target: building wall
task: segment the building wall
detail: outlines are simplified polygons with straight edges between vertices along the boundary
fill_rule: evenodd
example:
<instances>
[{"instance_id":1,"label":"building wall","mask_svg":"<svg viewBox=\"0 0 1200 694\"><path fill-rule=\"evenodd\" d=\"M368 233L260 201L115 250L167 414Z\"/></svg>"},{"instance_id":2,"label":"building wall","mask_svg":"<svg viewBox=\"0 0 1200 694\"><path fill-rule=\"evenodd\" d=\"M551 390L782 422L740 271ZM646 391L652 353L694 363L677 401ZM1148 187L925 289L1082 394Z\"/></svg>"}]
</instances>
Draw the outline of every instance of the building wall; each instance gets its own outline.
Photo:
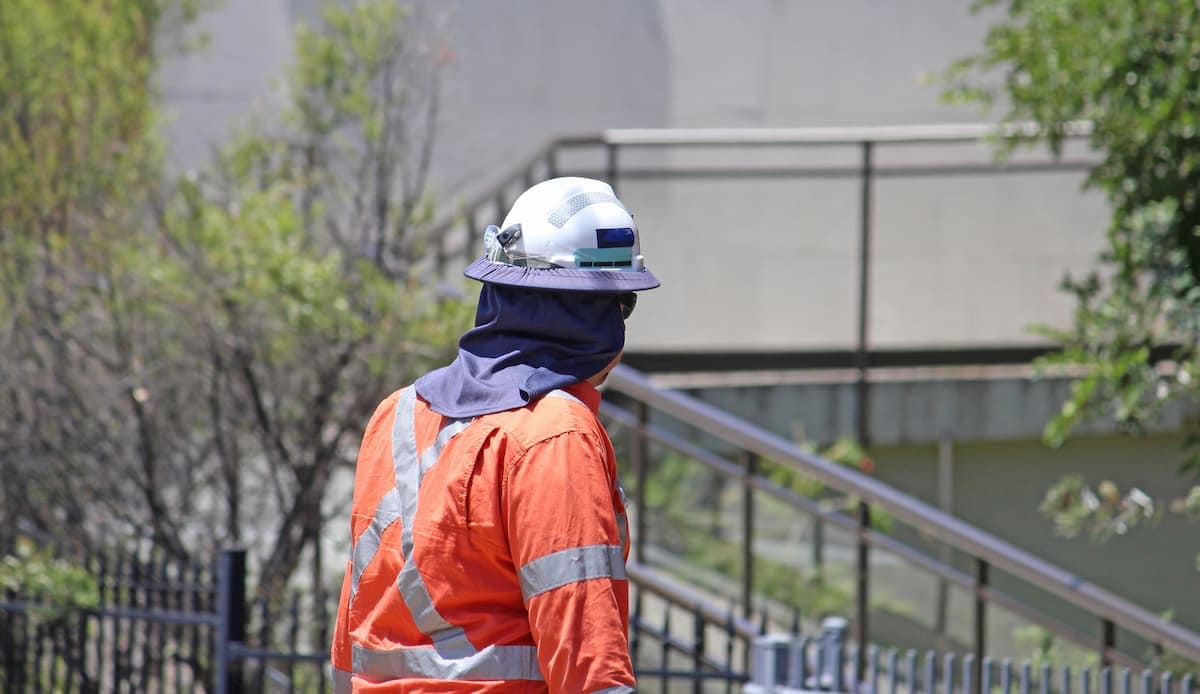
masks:
<instances>
[{"instance_id":1,"label":"building wall","mask_svg":"<svg viewBox=\"0 0 1200 694\"><path fill-rule=\"evenodd\" d=\"M446 75L434 169L436 194L447 203L493 185L553 137L624 127L815 127L976 121L978 112L939 103L937 89L922 79L979 46L990 17L971 14L961 0L883 3L866 0L618 0L602 3L573 0L528 0L505 3L425 0L415 3L423 32L445 41L454 59ZM641 351L794 350L850 346L856 333L859 182L846 178L619 181L620 192L640 221L648 263L665 285L646 297L630 324L629 349ZM1080 172L1030 175L881 178L875 184L870 340L878 346L974 345L1034 342L1029 326L1067 322L1072 304L1055 286L1064 273L1088 270L1103 240L1106 210L1097 194L1080 194ZM212 49L174 61L162 71L174 120L169 131L173 163L180 168L199 166L235 122L278 106L271 89L288 60L289 26L316 13L317 0L229 0L205 18ZM723 163L856 164L860 154L852 148L727 152ZM880 147L879 163L988 160L988 147ZM678 166L691 153L670 149L647 161Z\"/></svg>"}]
</instances>

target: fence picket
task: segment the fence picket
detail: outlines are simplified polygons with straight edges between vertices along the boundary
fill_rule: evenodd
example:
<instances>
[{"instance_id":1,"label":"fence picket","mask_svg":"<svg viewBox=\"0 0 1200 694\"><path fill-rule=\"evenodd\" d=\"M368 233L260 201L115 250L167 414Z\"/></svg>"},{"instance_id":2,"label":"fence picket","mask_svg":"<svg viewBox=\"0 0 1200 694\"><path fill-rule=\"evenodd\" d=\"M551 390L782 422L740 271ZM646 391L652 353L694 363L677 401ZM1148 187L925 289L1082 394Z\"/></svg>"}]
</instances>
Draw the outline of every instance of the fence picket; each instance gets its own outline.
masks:
<instances>
[{"instance_id":1,"label":"fence picket","mask_svg":"<svg viewBox=\"0 0 1200 694\"><path fill-rule=\"evenodd\" d=\"M150 621L130 620L131 630L135 652L142 654L133 675L137 680L136 687L138 691L146 691L150 678L151 663L155 657L149 635L154 623ZM153 571L135 556L132 562L133 570L133 603L137 609L150 609L150 598L151 590L149 584L153 579ZM153 556L150 557L150 567L153 562Z\"/></svg>"},{"instance_id":2,"label":"fence picket","mask_svg":"<svg viewBox=\"0 0 1200 694\"><path fill-rule=\"evenodd\" d=\"M271 626L274 621L270 604L265 599L259 603L260 623L260 627L257 640L260 648L265 650L269 642L271 631ZM255 691L261 692L265 690L266 682L266 675L267 663L261 659L257 659L257 679Z\"/></svg>"},{"instance_id":3,"label":"fence picket","mask_svg":"<svg viewBox=\"0 0 1200 694\"><path fill-rule=\"evenodd\" d=\"M193 685L199 682L206 682L210 680L199 668L201 653L201 643L206 643L208 639L201 639L201 629L191 629L191 640L188 651L188 657L190 665L189 672L189 678ZM193 589L186 594L190 605L190 611L195 612L208 611L209 607L203 603L203 596L201 587L203 583L203 570L198 563L191 567L191 576Z\"/></svg>"},{"instance_id":4,"label":"fence picket","mask_svg":"<svg viewBox=\"0 0 1200 694\"><path fill-rule=\"evenodd\" d=\"M293 594L290 612L290 619L288 641L290 652L298 652L298 639L300 616L300 598L299 594ZM296 673L295 670L295 661L288 661L288 673L287 671L288 683L287 690L289 694L293 694L295 690L294 686Z\"/></svg>"},{"instance_id":5,"label":"fence picket","mask_svg":"<svg viewBox=\"0 0 1200 694\"><path fill-rule=\"evenodd\" d=\"M106 621L97 615L97 631L94 640L93 652L95 656L97 673L96 680L98 688L104 689L106 665L111 662L108 657L108 635ZM110 604L109 595L109 559L107 553L100 553L96 558L96 582L98 590L99 606Z\"/></svg>"},{"instance_id":6,"label":"fence picket","mask_svg":"<svg viewBox=\"0 0 1200 694\"><path fill-rule=\"evenodd\" d=\"M871 645L868 650L867 673L867 694L877 694L877 683L879 671L879 660L880 654L877 646Z\"/></svg>"},{"instance_id":7,"label":"fence picket","mask_svg":"<svg viewBox=\"0 0 1200 694\"><path fill-rule=\"evenodd\" d=\"M894 648L890 650L888 657L888 671L889 675L888 694L897 694L898 667L898 650Z\"/></svg>"}]
</instances>

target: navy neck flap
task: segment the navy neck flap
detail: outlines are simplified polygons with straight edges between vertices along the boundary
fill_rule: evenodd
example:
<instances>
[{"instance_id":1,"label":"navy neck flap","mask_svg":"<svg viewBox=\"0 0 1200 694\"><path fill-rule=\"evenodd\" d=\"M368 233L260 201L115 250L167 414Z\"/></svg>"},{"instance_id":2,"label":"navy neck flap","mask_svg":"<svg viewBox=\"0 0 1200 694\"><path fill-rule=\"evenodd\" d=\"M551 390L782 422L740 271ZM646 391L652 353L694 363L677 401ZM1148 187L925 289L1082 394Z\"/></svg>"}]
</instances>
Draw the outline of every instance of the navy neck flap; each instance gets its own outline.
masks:
<instances>
[{"instance_id":1,"label":"navy neck flap","mask_svg":"<svg viewBox=\"0 0 1200 694\"><path fill-rule=\"evenodd\" d=\"M586 379L600 372L624 347L625 328L616 294L542 291L485 283L480 295L474 327L460 338L457 360L416 380L417 393L438 413L452 418L465 418L521 407L544 394Z\"/></svg>"}]
</instances>

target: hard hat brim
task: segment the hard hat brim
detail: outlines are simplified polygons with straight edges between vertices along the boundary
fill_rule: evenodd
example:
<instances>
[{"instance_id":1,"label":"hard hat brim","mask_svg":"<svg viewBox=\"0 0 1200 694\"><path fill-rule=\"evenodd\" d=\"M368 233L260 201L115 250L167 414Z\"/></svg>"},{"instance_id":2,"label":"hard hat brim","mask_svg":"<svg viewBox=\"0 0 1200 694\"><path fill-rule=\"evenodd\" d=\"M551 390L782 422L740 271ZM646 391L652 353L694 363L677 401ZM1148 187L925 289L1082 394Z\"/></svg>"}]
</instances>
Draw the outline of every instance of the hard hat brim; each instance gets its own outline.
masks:
<instances>
[{"instance_id":1,"label":"hard hat brim","mask_svg":"<svg viewBox=\"0 0 1200 694\"><path fill-rule=\"evenodd\" d=\"M647 290L659 287L661 283L649 270L631 271L589 270L566 268L545 268L523 267L490 261L485 257L481 257L466 268L464 276L483 282L512 286L561 291L596 292L611 292L615 293Z\"/></svg>"}]
</instances>

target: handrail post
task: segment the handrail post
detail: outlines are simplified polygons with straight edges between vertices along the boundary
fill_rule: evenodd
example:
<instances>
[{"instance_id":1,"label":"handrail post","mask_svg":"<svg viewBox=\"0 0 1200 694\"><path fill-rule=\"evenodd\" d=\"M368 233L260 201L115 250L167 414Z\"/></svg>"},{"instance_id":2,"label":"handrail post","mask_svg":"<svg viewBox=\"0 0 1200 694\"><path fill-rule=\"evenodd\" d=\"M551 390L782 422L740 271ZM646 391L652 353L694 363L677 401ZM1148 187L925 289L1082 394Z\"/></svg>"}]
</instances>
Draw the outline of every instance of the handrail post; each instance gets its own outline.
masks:
<instances>
[{"instance_id":1,"label":"handrail post","mask_svg":"<svg viewBox=\"0 0 1200 694\"><path fill-rule=\"evenodd\" d=\"M982 663L986 653L986 601L984 592L988 587L990 579L990 565L986 560L977 557L975 561L974 610L973 625L974 633L973 650L976 662ZM976 673L975 690L983 694L978 672Z\"/></svg>"},{"instance_id":2,"label":"handrail post","mask_svg":"<svg viewBox=\"0 0 1200 694\"><path fill-rule=\"evenodd\" d=\"M618 149L616 144L608 141L605 145L606 151L606 175L607 181L612 188L615 194L618 188Z\"/></svg>"},{"instance_id":3,"label":"handrail post","mask_svg":"<svg viewBox=\"0 0 1200 694\"><path fill-rule=\"evenodd\" d=\"M1116 641L1116 630L1114 622L1110 619L1106 618L1102 618L1101 623L1101 640L1100 657L1101 667L1110 667L1113 663L1109 653L1115 649Z\"/></svg>"},{"instance_id":4,"label":"handrail post","mask_svg":"<svg viewBox=\"0 0 1200 694\"><path fill-rule=\"evenodd\" d=\"M866 502L859 500L857 507L857 516L858 524L856 544L856 582L855 605L854 636L858 646L856 650L854 667L855 681L862 681L865 671L865 658L869 642L869 575L870 571L869 546L866 535L870 525L870 507Z\"/></svg>"},{"instance_id":5,"label":"handrail post","mask_svg":"<svg viewBox=\"0 0 1200 694\"><path fill-rule=\"evenodd\" d=\"M819 515L813 515L812 520L813 525L812 530L812 545L811 558L813 566L813 580L816 585L823 585L824 581L824 523Z\"/></svg>"},{"instance_id":6,"label":"handrail post","mask_svg":"<svg viewBox=\"0 0 1200 694\"><path fill-rule=\"evenodd\" d=\"M861 175L858 322L857 331L856 434L860 445L865 449L869 445L870 433L868 408L868 340L870 297L870 263L872 230L873 176L873 141L866 140L861 143L862 149ZM857 507L858 526L857 535L856 597L855 608L855 637L858 644L854 667L856 681L862 681L865 669L865 657L869 644L869 546L867 532L870 526L870 506L860 498Z\"/></svg>"},{"instance_id":7,"label":"handrail post","mask_svg":"<svg viewBox=\"0 0 1200 694\"><path fill-rule=\"evenodd\" d=\"M859 284L856 359L858 372L856 386L856 433L862 446L866 447L869 431L867 395L868 387L868 341L870 298L870 262L872 233L873 173L873 143L865 140L862 145L859 258L858 276Z\"/></svg>"},{"instance_id":8,"label":"handrail post","mask_svg":"<svg viewBox=\"0 0 1200 694\"><path fill-rule=\"evenodd\" d=\"M703 679L699 676L702 672L704 666L705 640L705 624L704 617L698 605L693 609L693 672L696 676L693 680L693 694L703 694Z\"/></svg>"},{"instance_id":9,"label":"handrail post","mask_svg":"<svg viewBox=\"0 0 1200 694\"><path fill-rule=\"evenodd\" d=\"M648 450L646 438L646 427L648 423L649 413L648 405L644 402L639 400L635 406L637 422L634 432L634 440L631 453L636 476L637 489L636 542L634 555L639 563L646 564L646 547L648 543L647 528L647 519L649 512L647 502Z\"/></svg>"},{"instance_id":10,"label":"handrail post","mask_svg":"<svg viewBox=\"0 0 1200 694\"><path fill-rule=\"evenodd\" d=\"M743 452L744 469L742 537L742 606L744 615L750 619L752 612L752 605L754 574L753 568L754 558L753 546L754 540L754 507L753 482L758 466L758 456L750 451Z\"/></svg>"}]
</instances>

